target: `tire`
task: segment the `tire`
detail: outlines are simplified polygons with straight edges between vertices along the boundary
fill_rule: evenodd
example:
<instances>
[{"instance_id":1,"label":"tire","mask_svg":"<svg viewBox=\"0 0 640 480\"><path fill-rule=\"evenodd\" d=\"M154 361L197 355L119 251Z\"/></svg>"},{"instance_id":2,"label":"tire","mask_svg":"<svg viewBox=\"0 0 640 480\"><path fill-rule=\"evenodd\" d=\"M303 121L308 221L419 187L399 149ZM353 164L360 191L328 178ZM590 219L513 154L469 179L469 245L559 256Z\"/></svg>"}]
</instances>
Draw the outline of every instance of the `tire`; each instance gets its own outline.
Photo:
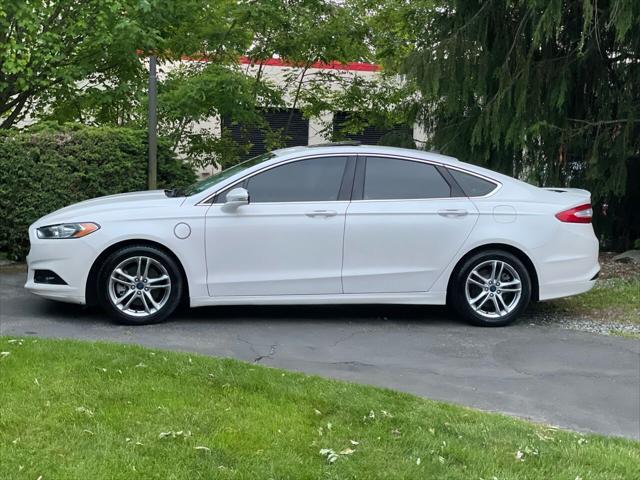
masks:
<instances>
[{"instance_id":1,"label":"tire","mask_svg":"<svg viewBox=\"0 0 640 480\"><path fill-rule=\"evenodd\" d=\"M183 278L179 267L174 259L158 248L147 245L129 245L115 251L106 258L97 276L97 296L100 304L117 323L129 325L142 325L158 323L167 319L181 302L183 288Z\"/></svg>"},{"instance_id":2,"label":"tire","mask_svg":"<svg viewBox=\"0 0 640 480\"><path fill-rule=\"evenodd\" d=\"M501 250L486 250L473 255L467 259L454 271L448 294L448 305L460 316L472 324L479 326L500 327L513 323L529 304L531 297L531 280L527 269L521 261L511 253Z\"/></svg>"}]
</instances>

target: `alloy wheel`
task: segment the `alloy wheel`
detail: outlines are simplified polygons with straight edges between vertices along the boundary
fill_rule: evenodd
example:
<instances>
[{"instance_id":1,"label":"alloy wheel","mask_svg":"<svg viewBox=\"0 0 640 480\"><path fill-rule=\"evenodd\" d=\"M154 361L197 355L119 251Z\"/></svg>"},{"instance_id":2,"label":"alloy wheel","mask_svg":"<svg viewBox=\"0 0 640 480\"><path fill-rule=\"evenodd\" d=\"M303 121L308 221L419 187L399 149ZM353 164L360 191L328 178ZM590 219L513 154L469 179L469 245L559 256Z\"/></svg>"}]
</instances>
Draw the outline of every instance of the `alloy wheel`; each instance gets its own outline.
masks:
<instances>
[{"instance_id":1,"label":"alloy wheel","mask_svg":"<svg viewBox=\"0 0 640 480\"><path fill-rule=\"evenodd\" d=\"M505 261L499 260L488 260L479 264L472 269L467 277L465 287L466 300L473 311L485 318L495 320L501 319L514 310L518 305L522 296L522 282L515 268Z\"/></svg>"},{"instance_id":2,"label":"alloy wheel","mask_svg":"<svg viewBox=\"0 0 640 480\"><path fill-rule=\"evenodd\" d=\"M148 256L133 256L122 261L112 270L108 285L109 298L114 306L127 315L135 317L144 317L152 315L160 311L170 298L171 288L171 279L167 270L161 262Z\"/></svg>"}]
</instances>

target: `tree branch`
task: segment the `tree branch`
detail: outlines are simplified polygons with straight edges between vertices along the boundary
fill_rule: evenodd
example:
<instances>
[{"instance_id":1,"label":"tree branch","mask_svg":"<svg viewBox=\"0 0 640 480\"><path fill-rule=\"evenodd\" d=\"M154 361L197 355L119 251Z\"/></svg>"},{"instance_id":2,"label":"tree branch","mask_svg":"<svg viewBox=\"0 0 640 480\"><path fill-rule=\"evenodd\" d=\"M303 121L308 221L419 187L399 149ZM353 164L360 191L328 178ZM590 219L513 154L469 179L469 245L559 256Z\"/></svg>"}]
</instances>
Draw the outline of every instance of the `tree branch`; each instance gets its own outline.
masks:
<instances>
[{"instance_id":1,"label":"tree branch","mask_svg":"<svg viewBox=\"0 0 640 480\"><path fill-rule=\"evenodd\" d=\"M21 93L18 97L18 101L14 107L11 113L0 125L0 129L7 129L11 127L17 119L29 98L30 92L29 90Z\"/></svg>"},{"instance_id":2,"label":"tree branch","mask_svg":"<svg viewBox=\"0 0 640 480\"><path fill-rule=\"evenodd\" d=\"M592 121L585 120L572 118L568 118L569 121L579 123L585 124L587 126L598 126L615 124L624 123L640 123L640 118L617 119L613 120L604 120L592 122Z\"/></svg>"}]
</instances>

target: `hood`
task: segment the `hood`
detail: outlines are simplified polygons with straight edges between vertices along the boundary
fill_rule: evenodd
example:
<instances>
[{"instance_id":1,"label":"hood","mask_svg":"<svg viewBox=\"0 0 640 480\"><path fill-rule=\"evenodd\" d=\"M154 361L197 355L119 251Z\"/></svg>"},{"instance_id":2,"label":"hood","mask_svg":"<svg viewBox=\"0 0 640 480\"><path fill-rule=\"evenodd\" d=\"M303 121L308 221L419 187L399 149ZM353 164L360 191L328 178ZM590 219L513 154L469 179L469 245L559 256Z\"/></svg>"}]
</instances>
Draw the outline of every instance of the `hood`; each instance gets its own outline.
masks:
<instances>
[{"instance_id":1,"label":"hood","mask_svg":"<svg viewBox=\"0 0 640 480\"><path fill-rule=\"evenodd\" d=\"M93 221L97 215L124 209L137 208L135 209L154 208L181 203L185 198L177 198L167 197L163 190L134 192L118 194L94 198L70 205L55 211L37 220L34 225L41 226L47 224L70 222Z\"/></svg>"}]
</instances>

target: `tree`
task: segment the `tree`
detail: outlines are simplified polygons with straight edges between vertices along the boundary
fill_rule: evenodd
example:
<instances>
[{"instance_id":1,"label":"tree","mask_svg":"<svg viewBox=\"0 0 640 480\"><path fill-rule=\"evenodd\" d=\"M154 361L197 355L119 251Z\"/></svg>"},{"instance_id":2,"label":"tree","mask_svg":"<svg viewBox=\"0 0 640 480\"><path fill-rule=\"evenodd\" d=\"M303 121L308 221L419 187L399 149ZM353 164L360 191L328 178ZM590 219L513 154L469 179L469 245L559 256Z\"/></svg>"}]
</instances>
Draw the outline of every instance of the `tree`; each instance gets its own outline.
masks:
<instances>
[{"instance_id":1,"label":"tree","mask_svg":"<svg viewBox=\"0 0 640 480\"><path fill-rule=\"evenodd\" d=\"M418 0L410 2L389 0L380 5L362 0L371 7L373 25L393 25L386 32L376 27L371 36L379 57L388 68L403 74L418 87L421 117L431 135L431 146L465 160L482 164L542 185L589 187L595 197L597 226L622 248L640 235L640 219L637 206L640 184L640 2L632 0ZM601 215L603 204L608 204L608 217Z\"/></svg>"},{"instance_id":2,"label":"tree","mask_svg":"<svg viewBox=\"0 0 640 480\"><path fill-rule=\"evenodd\" d=\"M195 164L201 166L215 164L219 167L224 167L237 162L240 157L248 151L248 146L236 144L225 131L221 136L218 131L211 131L202 127L200 123L214 117L231 119L244 125L259 125L264 127L258 108L260 104L275 106L283 105L280 92L263 82L249 77L234 64L229 65L212 62L191 62L177 68L169 73L166 79L160 84L159 105L160 132L172 141L173 148Z\"/></svg>"},{"instance_id":3,"label":"tree","mask_svg":"<svg viewBox=\"0 0 640 480\"><path fill-rule=\"evenodd\" d=\"M142 44L146 34L138 22L134 20L144 9L144 3L124 0L60 0L53 2L41 0L33 2L18 0L1 3L0 8L0 128L8 128L38 108L44 108L43 103L50 104L52 98L66 95L77 88L75 83L93 76L94 80L105 82L114 77L131 78L140 67L133 45Z\"/></svg>"},{"instance_id":4,"label":"tree","mask_svg":"<svg viewBox=\"0 0 640 480\"><path fill-rule=\"evenodd\" d=\"M0 57L2 68L0 76L0 122L7 129L27 115L32 120L143 127L146 119L146 79L145 56L152 53L157 56L161 72L170 63L188 56L198 61L190 62L162 76L159 88L159 132L170 138L175 148L191 159L207 163L233 162L249 146L236 144L227 136L200 129L197 124L208 118L223 116L247 126L263 129L275 148L288 137L289 124L279 131L271 131L260 114L259 107L280 108L288 107L317 112L315 105L326 105L326 86L338 79L344 85L349 85L349 78L330 72L315 72L311 67L317 62L367 60L371 49L364 41L367 27L363 16L344 5L328 0L220 0L213 2L198 0L61 0L53 3L39 0L35 2L19 1L0 7L0 28L4 27ZM262 61L277 57L299 67L290 71L282 85L275 85L264 79ZM247 76L238 65L240 56L246 56L258 67L256 77Z\"/></svg>"},{"instance_id":5,"label":"tree","mask_svg":"<svg viewBox=\"0 0 640 480\"><path fill-rule=\"evenodd\" d=\"M201 129L197 123L212 117L224 117L245 127L261 129L271 148L282 147L288 136L295 108L308 112L318 112L317 105L324 105L329 84L348 84L349 79L331 72L311 72L315 62L349 61L365 59L370 52L364 42L366 27L364 22L354 21L353 12L344 6L328 0L262 0L258 2L239 2L227 11L230 29L240 41L234 44L234 49L224 48L223 52L235 51L235 58L220 55L208 46L214 43L207 41L199 45L197 53L205 62L192 62L171 73L162 86L159 99L161 128L190 159L202 165L213 164L224 166L236 162L240 154L248 152L250 145L235 143L223 129L221 137L217 133ZM284 81L276 86L264 77L264 61L277 58L297 67L284 74ZM261 115L262 108L291 108L289 120L283 128L273 131ZM247 57L257 71L254 76L247 76L236 64L241 55Z\"/></svg>"},{"instance_id":6,"label":"tree","mask_svg":"<svg viewBox=\"0 0 640 480\"><path fill-rule=\"evenodd\" d=\"M146 73L142 59L152 51L163 61L178 60L183 54L206 53L218 61L234 59L251 42L245 28L238 28L232 13L239 3L232 0L209 2L198 0L79 0L34 1L14 0L0 4L0 128L9 128L26 116L52 119L62 122L72 120L101 124L126 124L140 119L134 108L143 96Z\"/></svg>"}]
</instances>

